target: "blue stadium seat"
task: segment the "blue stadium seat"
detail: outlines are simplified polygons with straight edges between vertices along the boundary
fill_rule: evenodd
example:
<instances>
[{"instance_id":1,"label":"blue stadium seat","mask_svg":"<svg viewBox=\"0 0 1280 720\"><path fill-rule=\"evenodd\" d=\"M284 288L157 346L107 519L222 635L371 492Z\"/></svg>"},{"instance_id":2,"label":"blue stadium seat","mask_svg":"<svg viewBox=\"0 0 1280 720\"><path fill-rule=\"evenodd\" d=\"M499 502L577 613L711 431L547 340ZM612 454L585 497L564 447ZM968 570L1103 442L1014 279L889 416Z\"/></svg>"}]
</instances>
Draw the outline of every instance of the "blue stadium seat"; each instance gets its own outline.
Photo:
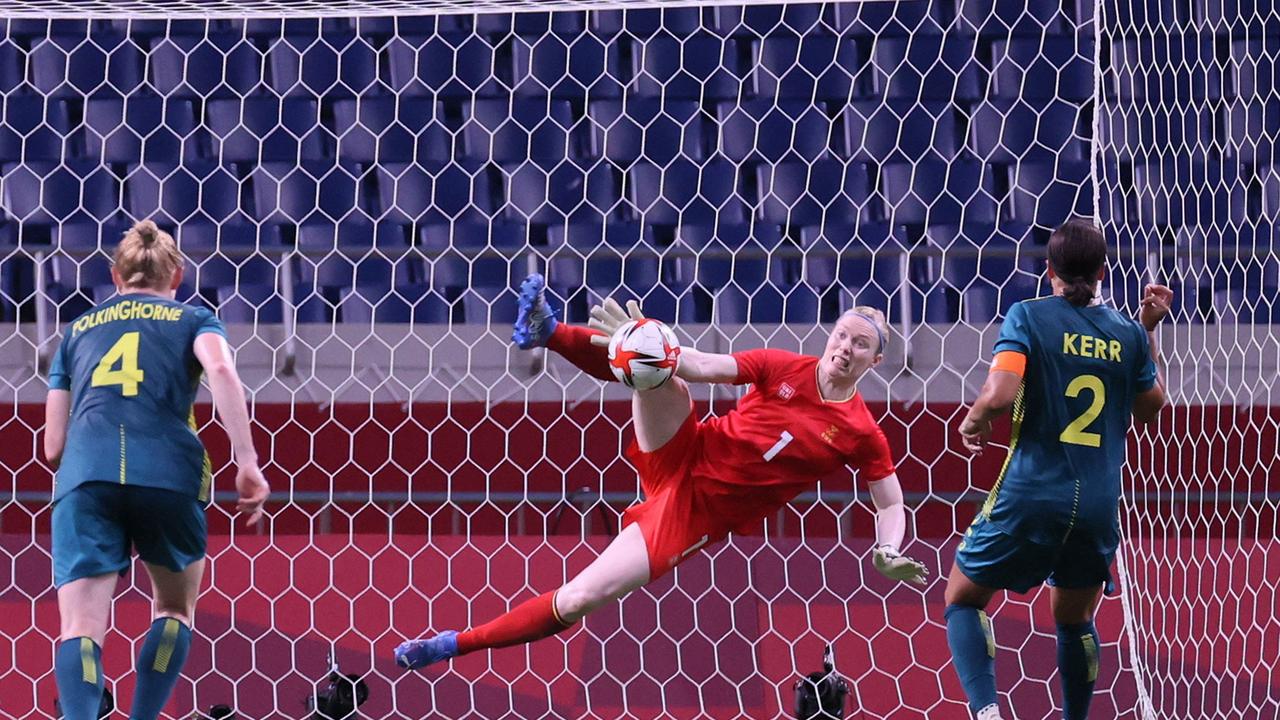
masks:
<instances>
[{"instance_id":1,"label":"blue stadium seat","mask_svg":"<svg viewBox=\"0 0 1280 720\"><path fill-rule=\"evenodd\" d=\"M1038 162L1025 162L1011 167L1010 190L1012 217L1022 222L1051 228L1056 227L1073 215L1092 216L1094 192L1089 161L1065 161L1049 158Z\"/></svg>"},{"instance_id":2,"label":"blue stadium seat","mask_svg":"<svg viewBox=\"0 0 1280 720\"><path fill-rule=\"evenodd\" d=\"M7 217L37 223L54 223L75 220L107 220L118 214L121 206L120 183L109 168L95 163L69 160L65 162L34 162L0 165L0 208Z\"/></svg>"},{"instance_id":3,"label":"blue stadium seat","mask_svg":"<svg viewBox=\"0 0 1280 720\"><path fill-rule=\"evenodd\" d=\"M833 142L832 120L827 116L825 103L815 103L791 100L755 99L738 102L724 102L717 106L718 127L720 134L717 150L725 157L736 162L747 160L775 163L785 161L813 161L826 155Z\"/></svg>"},{"instance_id":4,"label":"blue stadium seat","mask_svg":"<svg viewBox=\"0 0 1280 720\"><path fill-rule=\"evenodd\" d=\"M479 286L494 288L508 288L526 273L523 261L518 261L527 246L527 230L525 226L503 223L461 223L428 225L421 229L419 246L427 264L423 274L437 292L452 299L466 287ZM519 266L513 267L514 260Z\"/></svg>"},{"instance_id":5,"label":"blue stadium seat","mask_svg":"<svg viewBox=\"0 0 1280 720\"><path fill-rule=\"evenodd\" d=\"M416 95L453 98L493 97L503 95L498 81L499 73L495 72L495 50L488 40L478 35L437 34L426 36L397 36L390 39L385 48L389 83L393 92L405 96Z\"/></svg>"},{"instance_id":6,"label":"blue stadium seat","mask_svg":"<svg viewBox=\"0 0 1280 720\"><path fill-rule=\"evenodd\" d=\"M711 8L709 28L722 35L743 35L752 37L808 34L825 28L825 9L822 4L785 4L734 6L715 6Z\"/></svg>"},{"instance_id":7,"label":"blue stadium seat","mask_svg":"<svg viewBox=\"0 0 1280 720\"><path fill-rule=\"evenodd\" d=\"M39 93L49 95L87 95L100 91L123 93L131 92L143 83L143 68L146 60L141 49L127 40L126 36L103 32L96 32L91 35L56 35L34 41L29 56L31 83Z\"/></svg>"},{"instance_id":8,"label":"blue stadium seat","mask_svg":"<svg viewBox=\"0 0 1280 720\"><path fill-rule=\"evenodd\" d=\"M699 163L681 158L664 167L638 161L627 174L627 196L642 222L674 225L705 223L715 221L732 223L744 221L746 215L745 206L738 190L738 168L729 162L718 160Z\"/></svg>"},{"instance_id":9,"label":"blue stadium seat","mask_svg":"<svg viewBox=\"0 0 1280 720\"><path fill-rule=\"evenodd\" d=\"M512 99L508 100L478 100L464 105L463 118L463 134L467 156L478 160L499 163L519 163L531 161L550 169L571 155L572 130L574 123L569 102L564 100L534 100Z\"/></svg>"},{"instance_id":10,"label":"blue stadium seat","mask_svg":"<svg viewBox=\"0 0 1280 720\"><path fill-rule=\"evenodd\" d=\"M896 163L883 165L881 178L887 213L894 223L956 224L962 222L992 222L996 216L995 190L991 169L976 159L962 158L946 163Z\"/></svg>"},{"instance_id":11,"label":"blue stadium seat","mask_svg":"<svg viewBox=\"0 0 1280 720\"><path fill-rule=\"evenodd\" d=\"M940 284L951 307L949 319L957 319L980 326L1001 319L1014 303L1036 296L1043 271L1028 254L1032 241L1030 227L1020 223L1005 223L967 222L961 225L934 225L926 228L926 240L932 246L942 251Z\"/></svg>"},{"instance_id":12,"label":"blue stadium seat","mask_svg":"<svg viewBox=\"0 0 1280 720\"><path fill-rule=\"evenodd\" d=\"M598 164L589 170L567 162L548 170L528 163L503 168L503 179L506 196L505 213L511 221L544 224L601 221L614 211L621 203L614 170L605 164Z\"/></svg>"},{"instance_id":13,"label":"blue stadium seat","mask_svg":"<svg viewBox=\"0 0 1280 720\"><path fill-rule=\"evenodd\" d=\"M1114 41L1111 48L1110 66L1103 75L1109 83L1108 92L1121 100L1146 100L1167 105L1181 105L1191 101L1216 100L1223 96L1223 64L1218 60L1213 38L1154 33L1148 36ZM1179 72L1170 72L1169 68L1178 68Z\"/></svg>"},{"instance_id":14,"label":"blue stadium seat","mask_svg":"<svg viewBox=\"0 0 1280 720\"><path fill-rule=\"evenodd\" d=\"M170 35L202 36L206 34L224 33L233 30L232 24L228 20L210 19L182 19L178 18L154 19L133 17L107 20L112 32L127 36L133 41L143 46L152 38Z\"/></svg>"},{"instance_id":15,"label":"blue stadium seat","mask_svg":"<svg viewBox=\"0 0 1280 720\"><path fill-rule=\"evenodd\" d=\"M211 155L223 162L278 162L316 159L330 156L328 146L332 141L332 134L320 125L320 110L316 99L296 97L285 98L253 97L244 99L210 101L206 108L206 122L211 138Z\"/></svg>"},{"instance_id":16,"label":"blue stadium seat","mask_svg":"<svg viewBox=\"0 0 1280 720\"><path fill-rule=\"evenodd\" d=\"M495 212L488 169L464 164L452 164L440 171L433 172L419 165L401 164L383 164L375 167L375 180L380 201L379 208L385 217L399 221L423 223L438 223L453 220L474 220L480 217L491 218Z\"/></svg>"},{"instance_id":17,"label":"blue stadium seat","mask_svg":"<svg viewBox=\"0 0 1280 720\"><path fill-rule=\"evenodd\" d=\"M513 79L515 95L521 96L604 99L621 96L623 84L619 60L620 42L582 33L568 44L560 37L546 36L515 42L513 46L514 75Z\"/></svg>"},{"instance_id":18,"label":"blue stadium seat","mask_svg":"<svg viewBox=\"0 0 1280 720\"><path fill-rule=\"evenodd\" d=\"M279 95L322 96L329 98L342 95L357 95L381 88L378 79L378 49L364 39L353 36L308 36L286 35L274 40L267 49L266 58L270 88Z\"/></svg>"},{"instance_id":19,"label":"blue stadium seat","mask_svg":"<svg viewBox=\"0 0 1280 720\"><path fill-rule=\"evenodd\" d=\"M333 105L333 129L337 145L337 156L342 161L361 163L413 163L437 170L452 161L454 140L442 105L428 99L385 96L365 96L360 98L338 100Z\"/></svg>"},{"instance_id":20,"label":"blue stadium seat","mask_svg":"<svg viewBox=\"0 0 1280 720\"><path fill-rule=\"evenodd\" d=\"M982 98L985 87L980 72L976 38L956 34L938 35L924 34L907 38L885 37L876 40L872 54L875 95L895 99L940 100L974 100Z\"/></svg>"},{"instance_id":21,"label":"blue stadium seat","mask_svg":"<svg viewBox=\"0 0 1280 720\"><path fill-rule=\"evenodd\" d=\"M635 41L632 51L635 62L635 88L642 95L667 98L707 100L733 99L750 90L749 86L745 88L744 74L740 68L737 41L703 34L696 34L682 38L661 36Z\"/></svg>"},{"instance_id":22,"label":"blue stadium seat","mask_svg":"<svg viewBox=\"0 0 1280 720\"><path fill-rule=\"evenodd\" d=\"M1087 119L1078 105L1064 101L1048 100L1031 103L1016 99L993 99L973 107L970 123L970 146L977 157L988 162L1015 163L1023 160L1060 158L1066 160L1083 160L1086 155L1086 144L1092 128L1076 129ZM1126 107L1127 116L1149 119L1151 113L1144 111L1140 113Z\"/></svg>"},{"instance_id":23,"label":"blue stadium seat","mask_svg":"<svg viewBox=\"0 0 1280 720\"><path fill-rule=\"evenodd\" d=\"M946 25L940 11L943 4L934 2L918 2L914 0L890 0L881 2L833 3L832 25L840 34L860 38L905 37L929 34L940 35Z\"/></svg>"},{"instance_id":24,"label":"blue stadium seat","mask_svg":"<svg viewBox=\"0 0 1280 720\"><path fill-rule=\"evenodd\" d=\"M323 291L349 289L361 286L386 286L408 284L416 280L413 266L416 259L406 253L408 237L404 226L389 222L350 221L341 223L313 222L301 225L297 231L299 279Z\"/></svg>"},{"instance_id":25,"label":"blue stadium seat","mask_svg":"<svg viewBox=\"0 0 1280 720\"><path fill-rule=\"evenodd\" d=\"M7 95L23 87L26 82L28 66L28 53L14 38L6 37L0 31L0 93Z\"/></svg>"},{"instance_id":26,"label":"blue stadium seat","mask_svg":"<svg viewBox=\"0 0 1280 720\"><path fill-rule=\"evenodd\" d=\"M589 103L587 112L590 123L592 156L605 158L624 168L639 158L662 166L678 156L699 161L703 156L703 134L707 117L696 102L684 100L661 100L630 96L621 101L608 100Z\"/></svg>"},{"instance_id":27,"label":"blue stadium seat","mask_svg":"<svg viewBox=\"0 0 1280 720\"><path fill-rule=\"evenodd\" d=\"M1094 38L1084 34L1071 37L1016 37L1006 41L996 41L992 47L993 61L994 96L1011 99L1084 101L1092 98L1094 87Z\"/></svg>"},{"instance_id":28,"label":"blue stadium seat","mask_svg":"<svg viewBox=\"0 0 1280 720\"><path fill-rule=\"evenodd\" d=\"M495 326L510 326L515 320L517 312L517 300L515 291L511 287L489 286L471 286L464 289L459 299L463 312L464 321L468 323Z\"/></svg>"},{"instance_id":29,"label":"blue stadium seat","mask_svg":"<svg viewBox=\"0 0 1280 720\"><path fill-rule=\"evenodd\" d=\"M555 12L484 13L476 15L474 19L474 32L496 36L499 40L511 34L532 36L538 38L551 35L567 37L575 37L581 34L586 24L586 12L582 11L572 12L561 11Z\"/></svg>"},{"instance_id":30,"label":"blue stadium seat","mask_svg":"<svg viewBox=\"0 0 1280 720\"><path fill-rule=\"evenodd\" d=\"M68 321L89 309L95 302L97 289L112 286L110 252L128 227L120 223L72 222L53 227L52 240L57 251L50 255L45 266L45 291L58 309L59 321Z\"/></svg>"},{"instance_id":31,"label":"blue stadium seat","mask_svg":"<svg viewBox=\"0 0 1280 720\"><path fill-rule=\"evenodd\" d=\"M1262 224L1256 227L1249 225L1241 226L1205 225L1184 227L1177 232L1176 241L1181 261L1175 289L1182 301L1181 309L1175 302L1175 317L1192 321L1254 323L1271 323L1280 320L1277 290L1280 283L1280 265L1276 252L1280 247L1280 239L1272 225Z\"/></svg>"},{"instance_id":32,"label":"blue stadium seat","mask_svg":"<svg viewBox=\"0 0 1280 720\"><path fill-rule=\"evenodd\" d=\"M1235 155L1247 162L1269 162L1274 158L1276 149L1280 147L1280 99L1273 94L1230 100L1226 108L1226 124L1228 148ZM1214 125L1206 123L1183 137L1200 138L1207 149ZM1192 113L1192 108L1180 108L1168 110L1171 114L1178 113ZM1199 120L1199 117L1190 117L1186 124ZM1202 114L1211 116L1211 109L1204 109ZM1147 117L1162 111L1141 113ZM1168 146L1155 145L1156 150ZM1152 160L1160 156L1153 152ZM1176 143L1177 139L1170 140Z\"/></svg>"},{"instance_id":33,"label":"blue stadium seat","mask_svg":"<svg viewBox=\"0 0 1280 720\"><path fill-rule=\"evenodd\" d=\"M1280 223L1280 167L1271 166L1257 168L1258 181L1261 186L1261 218L1272 223Z\"/></svg>"},{"instance_id":34,"label":"blue stadium seat","mask_svg":"<svg viewBox=\"0 0 1280 720\"><path fill-rule=\"evenodd\" d=\"M681 286L692 282L693 311L698 322L709 322L715 319L717 309L715 298L720 289L728 287L749 290L771 281L776 287L790 287L796 273L788 273L789 261L779 256L770 256L770 251L783 245L781 227L761 223L749 224L709 223L683 226L677 230L677 247L688 254L678 260L675 274L681 278ZM741 295L730 293L725 300L732 305L723 310L726 317L746 317L741 310L746 306L737 300Z\"/></svg>"},{"instance_id":35,"label":"blue stadium seat","mask_svg":"<svg viewBox=\"0 0 1280 720\"><path fill-rule=\"evenodd\" d=\"M694 33L705 27L702 19L704 14L709 15L709 8L689 7L654 7L652 8L631 8L616 10L593 10L588 13L590 30L595 34L608 37L616 35L624 31L633 37L640 38L648 37L661 32L677 37L683 37Z\"/></svg>"},{"instance_id":36,"label":"blue stadium seat","mask_svg":"<svg viewBox=\"0 0 1280 720\"><path fill-rule=\"evenodd\" d=\"M1163 259L1160 255L1161 248L1169 234L1165 229L1136 223L1123 223L1108 227L1107 231L1109 244L1107 274L1100 288L1100 294L1104 301L1112 305L1129 317L1137 317L1143 290L1146 284L1154 281L1163 282L1169 280L1170 286L1175 291L1174 308L1176 313L1179 302L1179 284L1167 278L1160 268ZM1167 259L1171 270L1179 258L1175 255ZM1040 267L1046 265L1042 260Z\"/></svg>"},{"instance_id":37,"label":"blue stadium seat","mask_svg":"<svg viewBox=\"0 0 1280 720\"><path fill-rule=\"evenodd\" d=\"M599 223L559 224L548 229L548 247L552 257L548 266L550 282L563 294L577 286L586 285L603 298L616 293L624 287L624 294L638 297L649 288L659 283L659 265L651 227L632 222Z\"/></svg>"},{"instance_id":38,"label":"blue stadium seat","mask_svg":"<svg viewBox=\"0 0 1280 720\"><path fill-rule=\"evenodd\" d=\"M801 228L800 244L803 249L804 278L806 283L820 290L824 290L836 284L840 276L838 266L841 259L882 253L891 254L906 246L901 228L882 222L862 222L855 225L826 225Z\"/></svg>"},{"instance_id":39,"label":"blue stadium seat","mask_svg":"<svg viewBox=\"0 0 1280 720\"><path fill-rule=\"evenodd\" d=\"M148 94L136 94L123 97L92 97L84 103L84 152L86 157L116 163L174 162L181 158L194 158L198 153L194 102L178 97L166 98Z\"/></svg>"},{"instance_id":40,"label":"blue stadium seat","mask_svg":"<svg viewBox=\"0 0 1280 720\"><path fill-rule=\"evenodd\" d=\"M282 321L283 304L280 296L273 285L259 284L242 284L235 287L221 287L216 292L217 301L216 314L225 323L244 323L249 324L278 323Z\"/></svg>"},{"instance_id":41,"label":"blue stadium seat","mask_svg":"<svg viewBox=\"0 0 1280 720\"><path fill-rule=\"evenodd\" d=\"M1109 3L1104 17L1107 25L1116 27L1131 28L1135 31L1149 35L1175 27L1186 21L1180 8L1175 10L1175 0L1117 0L1113 3ZM1078 17L1085 12L1082 6L1092 0L1076 0ZM1088 12L1091 16L1093 12L1091 7Z\"/></svg>"},{"instance_id":42,"label":"blue stadium seat","mask_svg":"<svg viewBox=\"0 0 1280 720\"><path fill-rule=\"evenodd\" d=\"M195 220L213 222L221 222L241 215L239 180L227 168L203 161L190 161L182 165L162 162L128 166L124 179L126 212L133 218L151 218L161 223L178 224Z\"/></svg>"},{"instance_id":43,"label":"blue stadium seat","mask_svg":"<svg viewBox=\"0 0 1280 720\"><path fill-rule=\"evenodd\" d=\"M416 15L337 17L323 18L322 23L322 34L356 35L376 40L382 40L389 36L426 36L434 34L469 33L473 28L474 16L448 14L446 15Z\"/></svg>"},{"instance_id":44,"label":"blue stadium seat","mask_svg":"<svg viewBox=\"0 0 1280 720\"><path fill-rule=\"evenodd\" d=\"M826 99L847 101L857 94L857 86L870 83L870 78L864 72L864 61L860 61L858 49L853 40L815 33L801 36L769 35L753 43L756 61L753 73L755 94L763 98Z\"/></svg>"},{"instance_id":45,"label":"blue stadium seat","mask_svg":"<svg viewBox=\"0 0 1280 720\"><path fill-rule=\"evenodd\" d=\"M341 322L348 324L391 323L434 324L448 324L451 317L451 306L445 298L431 290L424 282L403 285L387 286L369 284L347 289L342 294L336 309Z\"/></svg>"},{"instance_id":46,"label":"blue stadium seat","mask_svg":"<svg viewBox=\"0 0 1280 720\"><path fill-rule=\"evenodd\" d=\"M1247 190L1250 180L1249 174L1233 159L1220 156L1208 159L1193 158L1188 154L1159 162L1135 165L1133 171L1133 189L1137 199L1138 221L1176 227L1239 224L1247 220Z\"/></svg>"},{"instance_id":47,"label":"blue stadium seat","mask_svg":"<svg viewBox=\"0 0 1280 720\"><path fill-rule=\"evenodd\" d=\"M957 0L957 29L962 32L978 34L984 36L1005 37L1022 35L1029 36L1050 36L1068 31L1070 24L1060 2L1039 2L1024 0Z\"/></svg>"},{"instance_id":48,"label":"blue stadium seat","mask_svg":"<svg viewBox=\"0 0 1280 720\"><path fill-rule=\"evenodd\" d=\"M924 103L905 101L876 101L854 101L843 112L843 141L840 153L845 157L882 163L923 160L930 161L948 161L958 152L958 131L953 105L949 103Z\"/></svg>"},{"instance_id":49,"label":"blue stadium seat","mask_svg":"<svg viewBox=\"0 0 1280 720\"><path fill-rule=\"evenodd\" d=\"M780 163L776 165L761 165L757 167L757 185L760 193L759 218L765 222L783 225L853 224L868 213L870 188L866 165L831 159L805 163Z\"/></svg>"},{"instance_id":50,"label":"blue stadium seat","mask_svg":"<svg viewBox=\"0 0 1280 720\"><path fill-rule=\"evenodd\" d=\"M183 282L195 288L204 297L216 303L218 289L244 284L274 285L284 246L278 228L271 226L259 226L245 222L228 222L216 224L205 222L188 222L177 226L175 236L180 248L189 261L188 275Z\"/></svg>"},{"instance_id":51,"label":"blue stadium seat","mask_svg":"<svg viewBox=\"0 0 1280 720\"><path fill-rule=\"evenodd\" d=\"M0 97L0 164L19 161L59 160L64 156L66 140L72 131L68 103L64 98L44 97L31 93L14 92Z\"/></svg>"},{"instance_id":52,"label":"blue stadium seat","mask_svg":"<svg viewBox=\"0 0 1280 720\"><path fill-rule=\"evenodd\" d=\"M297 224L312 221L336 221L371 217L363 192L364 178L356 168L336 164L331 161L305 161L298 165L287 163L265 163L252 171L249 178L254 198L253 215L255 219L274 223Z\"/></svg>"},{"instance_id":53,"label":"blue stadium seat","mask_svg":"<svg viewBox=\"0 0 1280 720\"><path fill-rule=\"evenodd\" d=\"M215 97L245 97L263 85L262 60L260 52L240 36L232 34L211 34L207 36L199 35L167 35L151 40L148 61L152 83L159 94L166 96L174 95L202 100Z\"/></svg>"},{"instance_id":54,"label":"blue stadium seat","mask_svg":"<svg viewBox=\"0 0 1280 720\"><path fill-rule=\"evenodd\" d=\"M1273 40L1280 37L1280 15L1274 12L1275 8L1273 0L1215 0L1211 2L1195 3L1191 5L1192 23L1196 30L1202 32L1212 32L1219 35L1229 34L1236 38L1269 38ZM1168 4L1171 0L1162 0L1162 4ZM1271 58L1276 57L1272 52Z\"/></svg>"},{"instance_id":55,"label":"blue stadium seat","mask_svg":"<svg viewBox=\"0 0 1280 720\"><path fill-rule=\"evenodd\" d=\"M1280 34L1231 42L1229 67L1232 71L1233 96L1244 99L1274 98L1277 79L1277 58L1280 54ZM1280 24L1280 19L1272 19L1273 27ZM1269 13L1273 18L1276 14L1273 6ZM1238 21L1232 20L1233 26Z\"/></svg>"},{"instance_id":56,"label":"blue stadium seat","mask_svg":"<svg viewBox=\"0 0 1280 720\"><path fill-rule=\"evenodd\" d=\"M729 324L756 323L784 323L802 325L816 324L819 320L819 294L807 285L799 284L782 289L769 284L747 290L739 286L731 286L718 289L713 294L713 322Z\"/></svg>"}]
</instances>

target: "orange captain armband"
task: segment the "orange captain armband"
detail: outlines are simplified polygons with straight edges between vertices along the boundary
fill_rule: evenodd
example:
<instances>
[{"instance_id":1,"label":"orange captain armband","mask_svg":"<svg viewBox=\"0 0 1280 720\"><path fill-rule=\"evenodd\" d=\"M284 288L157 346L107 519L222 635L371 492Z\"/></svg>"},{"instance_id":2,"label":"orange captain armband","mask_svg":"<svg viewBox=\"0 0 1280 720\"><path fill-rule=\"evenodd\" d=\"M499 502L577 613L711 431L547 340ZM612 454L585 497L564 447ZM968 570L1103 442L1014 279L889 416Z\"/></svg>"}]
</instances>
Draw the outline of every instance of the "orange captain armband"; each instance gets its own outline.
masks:
<instances>
[{"instance_id":1,"label":"orange captain armband","mask_svg":"<svg viewBox=\"0 0 1280 720\"><path fill-rule=\"evenodd\" d=\"M991 369L993 371L998 370L1008 372L1015 374L1019 377L1023 377L1025 372L1027 359L1026 355L1015 351L1009 351L1007 350L996 353Z\"/></svg>"}]
</instances>

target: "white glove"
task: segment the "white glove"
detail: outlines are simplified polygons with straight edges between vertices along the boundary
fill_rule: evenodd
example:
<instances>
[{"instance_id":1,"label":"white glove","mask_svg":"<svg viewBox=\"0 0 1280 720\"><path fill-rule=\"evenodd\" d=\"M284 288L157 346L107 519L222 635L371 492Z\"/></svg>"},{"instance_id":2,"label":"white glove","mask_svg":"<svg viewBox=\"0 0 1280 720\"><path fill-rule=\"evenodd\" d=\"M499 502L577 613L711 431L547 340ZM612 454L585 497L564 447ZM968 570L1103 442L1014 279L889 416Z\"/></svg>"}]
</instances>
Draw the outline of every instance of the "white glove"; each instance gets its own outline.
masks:
<instances>
[{"instance_id":1,"label":"white glove","mask_svg":"<svg viewBox=\"0 0 1280 720\"><path fill-rule=\"evenodd\" d=\"M644 316L637 301L628 299L626 311L612 298L606 298L601 305L593 306L590 311L589 327L605 334L601 335L592 335L591 343L601 346L608 346L614 333L622 326L628 322L642 320Z\"/></svg>"},{"instance_id":2,"label":"white glove","mask_svg":"<svg viewBox=\"0 0 1280 720\"><path fill-rule=\"evenodd\" d=\"M875 547L873 554L873 562L876 569L885 576L893 580L905 581L918 585L925 585L930 572L923 563L902 555L895 548L885 545Z\"/></svg>"}]
</instances>

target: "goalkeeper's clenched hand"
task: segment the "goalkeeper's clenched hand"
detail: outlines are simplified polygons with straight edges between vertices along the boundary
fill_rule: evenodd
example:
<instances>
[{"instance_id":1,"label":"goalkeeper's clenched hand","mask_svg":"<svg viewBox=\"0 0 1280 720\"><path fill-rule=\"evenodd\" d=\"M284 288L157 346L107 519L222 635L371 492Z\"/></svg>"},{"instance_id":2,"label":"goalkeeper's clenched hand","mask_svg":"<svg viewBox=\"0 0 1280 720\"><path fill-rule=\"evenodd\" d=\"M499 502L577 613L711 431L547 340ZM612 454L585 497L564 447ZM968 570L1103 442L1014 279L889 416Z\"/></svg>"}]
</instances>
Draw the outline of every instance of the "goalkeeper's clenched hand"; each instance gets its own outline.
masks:
<instances>
[{"instance_id":1,"label":"goalkeeper's clenched hand","mask_svg":"<svg viewBox=\"0 0 1280 720\"><path fill-rule=\"evenodd\" d=\"M601 346L608 346L613 335L621 326L631 321L643 320L644 316L637 301L628 299L626 311L612 298L606 298L601 305L593 306L590 311L589 327L605 334L601 335L594 335L591 339L592 343Z\"/></svg>"},{"instance_id":2,"label":"goalkeeper's clenched hand","mask_svg":"<svg viewBox=\"0 0 1280 720\"><path fill-rule=\"evenodd\" d=\"M930 572L923 563L902 555L896 550L888 546L881 545L875 548L873 555L873 561L876 568L879 572L890 579L910 582L917 585L925 585Z\"/></svg>"}]
</instances>

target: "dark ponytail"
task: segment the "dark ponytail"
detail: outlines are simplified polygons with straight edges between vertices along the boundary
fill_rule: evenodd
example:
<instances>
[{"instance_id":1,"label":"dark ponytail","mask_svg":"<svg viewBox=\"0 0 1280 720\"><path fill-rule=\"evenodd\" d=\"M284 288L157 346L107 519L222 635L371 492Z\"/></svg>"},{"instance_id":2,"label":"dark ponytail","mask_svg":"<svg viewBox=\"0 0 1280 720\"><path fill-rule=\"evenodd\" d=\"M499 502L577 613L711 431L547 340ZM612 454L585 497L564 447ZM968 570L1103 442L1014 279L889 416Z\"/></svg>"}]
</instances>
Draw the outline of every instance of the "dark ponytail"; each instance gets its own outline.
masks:
<instances>
[{"instance_id":1,"label":"dark ponytail","mask_svg":"<svg viewBox=\"0 0 1280 720\"><path fill-rule=\"evenodd\" d=\"M1086 306L1092 301L1096 293L1097 274L1104 268L1107 260L1107 249L1105 240L1100 229L1088 220L1081 218L1072 218L1055 230L1051 236L1048 247L1048 260L1055 273L1064 284L1063 297L1074 306Z\"/></svg>"}]
</instances>

